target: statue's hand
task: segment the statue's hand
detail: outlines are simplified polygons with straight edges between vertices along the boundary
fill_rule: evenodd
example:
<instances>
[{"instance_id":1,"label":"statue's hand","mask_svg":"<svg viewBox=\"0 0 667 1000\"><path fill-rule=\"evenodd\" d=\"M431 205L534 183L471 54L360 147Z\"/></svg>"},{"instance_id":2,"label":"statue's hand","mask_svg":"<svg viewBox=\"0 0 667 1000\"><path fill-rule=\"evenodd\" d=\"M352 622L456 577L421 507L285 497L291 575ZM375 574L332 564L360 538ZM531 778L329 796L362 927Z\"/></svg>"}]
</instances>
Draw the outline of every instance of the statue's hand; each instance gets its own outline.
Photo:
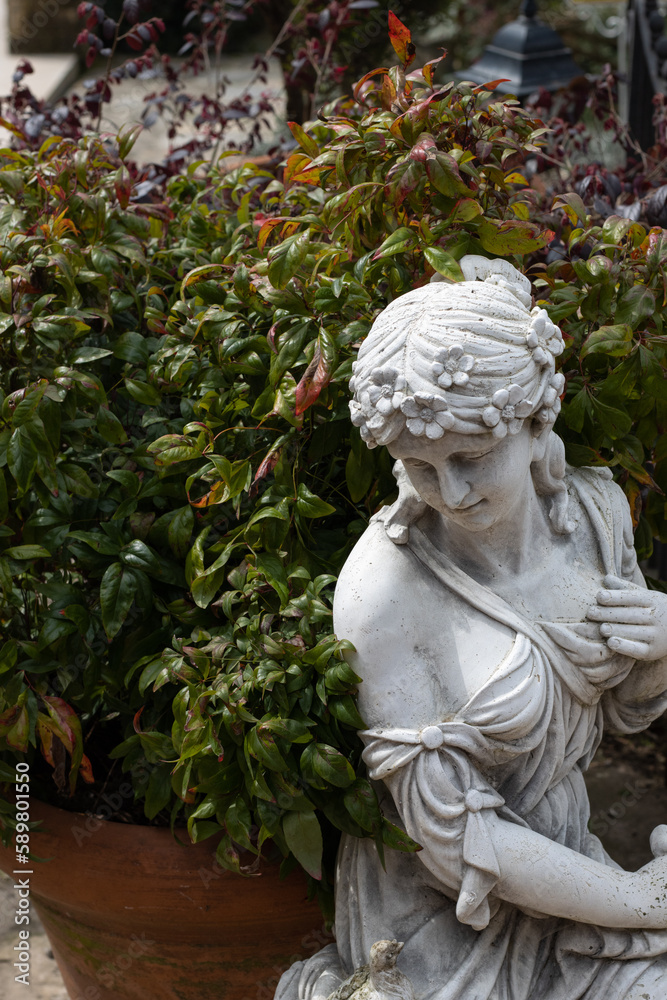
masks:
<instances>
[{"instance_id":1,"label":"statue's hand","mask_svg":"<svg viewBox=\"0 0 667 1000\"><path fill-rule=\"evenodd\" d=\"M600 633L611 650L639 660L654 661L667 656L667 594L657 591L650 591L609 574L604 581L607 588L597 592L597 604L588 609L587 619L600 623Z\"/></svg>"}]
</instances>

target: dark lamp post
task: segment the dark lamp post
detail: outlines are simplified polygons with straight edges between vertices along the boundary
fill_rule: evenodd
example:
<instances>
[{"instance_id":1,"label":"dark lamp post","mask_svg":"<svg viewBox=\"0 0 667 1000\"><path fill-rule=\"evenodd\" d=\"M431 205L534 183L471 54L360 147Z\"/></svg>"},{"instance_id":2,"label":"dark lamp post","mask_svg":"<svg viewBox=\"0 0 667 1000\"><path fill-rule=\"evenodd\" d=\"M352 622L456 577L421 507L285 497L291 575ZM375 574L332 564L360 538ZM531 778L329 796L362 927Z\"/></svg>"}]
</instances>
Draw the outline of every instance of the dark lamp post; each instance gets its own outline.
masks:
<instances>
[{"instance_id":1,"label":"dark lamp post","mask_svg":"<svg viewBox=\"0 0 667 1000\"><path fill-rule=\"evenodd\" d=\"M504 26L498 31L477 62L468 68L456 74L459 79L481 84L500 79L506 79L495 88L501 93L510 93L523 98L542 87L555 91L583 73L571 58L571 50L565 46L558 34L537 17L537 0L523 0L518 18Z\"/></svg>"}]
</instances>

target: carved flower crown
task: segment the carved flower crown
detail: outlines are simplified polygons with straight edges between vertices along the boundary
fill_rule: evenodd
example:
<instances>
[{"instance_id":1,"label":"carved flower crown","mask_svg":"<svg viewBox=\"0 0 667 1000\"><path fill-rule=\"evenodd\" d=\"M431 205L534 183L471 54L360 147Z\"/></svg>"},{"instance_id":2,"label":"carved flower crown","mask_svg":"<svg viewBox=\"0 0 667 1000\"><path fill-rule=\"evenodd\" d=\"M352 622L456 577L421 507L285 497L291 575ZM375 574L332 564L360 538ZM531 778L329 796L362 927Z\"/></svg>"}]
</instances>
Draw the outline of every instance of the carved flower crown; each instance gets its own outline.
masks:
<instances>
[{"instance_id":1,"label":"carved flower crown","mask_svg":"<svg viewBox=\"0 0 667 1000\"><path fill-rule=\"evenodd\" d=\"M531 309L530 282L508 262L469 255L460 262L466 281L454 284L432 283L399 297L378 316L353 366L351 418L369 447L390 443L406 428L411 434L438 440L447 429L469 434L490 431L498 438L517 433L529 415L546 425L553 424L559 411L564 378L555 372L555 359L564 348L561 332L539 306Z\"/></svg>"}]
</instances>

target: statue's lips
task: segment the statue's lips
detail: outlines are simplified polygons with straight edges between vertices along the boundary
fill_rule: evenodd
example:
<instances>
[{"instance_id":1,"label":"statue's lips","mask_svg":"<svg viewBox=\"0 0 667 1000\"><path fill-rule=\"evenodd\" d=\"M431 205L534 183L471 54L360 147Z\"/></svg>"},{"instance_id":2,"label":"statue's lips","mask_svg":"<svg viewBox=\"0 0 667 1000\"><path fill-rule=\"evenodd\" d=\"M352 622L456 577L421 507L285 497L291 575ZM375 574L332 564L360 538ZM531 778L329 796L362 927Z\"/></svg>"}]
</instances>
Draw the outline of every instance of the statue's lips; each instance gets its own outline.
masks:
<instances>
[{"instance_id":1,"label":"statue's lips","mask_svg":"<svg viewBox=\"0 0 667 1000\"><path fill-rule=\"evenodd\" d=\"M460 505L454 508L450 508L453 513L465 512L470 511L478 507L486 501L484 499L480 499L468 504Z\"/></svg>"}]
</instances>

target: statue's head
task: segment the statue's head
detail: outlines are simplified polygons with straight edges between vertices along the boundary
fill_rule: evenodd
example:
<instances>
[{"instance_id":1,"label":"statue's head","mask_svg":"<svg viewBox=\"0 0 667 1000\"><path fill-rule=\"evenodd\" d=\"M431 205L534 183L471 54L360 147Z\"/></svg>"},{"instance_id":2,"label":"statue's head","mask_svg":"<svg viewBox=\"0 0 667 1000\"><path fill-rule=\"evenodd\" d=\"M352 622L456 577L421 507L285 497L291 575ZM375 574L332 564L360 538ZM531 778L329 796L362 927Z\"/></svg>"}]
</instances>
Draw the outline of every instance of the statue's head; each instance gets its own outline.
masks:
<instances>
[{"instance_id":1,"label":"statue's head","mask_svg":"<svg viewBox=\"0 0 667 1000\"><path fill-rule=\"evenodd\" d=\"M551 428L558 414L564 378L555 372L554 358L563 351L562 335L543 309L530 307L530 283L507 260L489 260L471 254L460 261L466 280L458 283L432 283L397 298L377 318L359 352L350 385L355 397L350 404L352 419L369 447L388 444L405 431L435 440L447 432L474 433L491 432L498 438L517 433L527 417L538 423L540 430Z\"/></svg>"},{"instance_id":2,"label":"statue's head","mask_svg":"<svg viewBox=\"0 0 667 1000\"><path fill-rule=\"evenodd\" d=\"M531 472L536 491L551 498L550 515L556 531L570 531L573 527L567 519L567 496L564 483L565 462L563 444L551 430L558 414L564 377L555 371L555 359L563 350L562 334L542 308L531 308L530 282L508 262L469 255L460 262L466 281L455 283L434 282L397 298L376 319L353 367L351 417L368 446L388 445L391 452L402 451L413 438L419 451L449 435L460 435L462 440L478 434L499 443L523 430L540 443L531 449Z\"/></svg>"}]
</instances>

